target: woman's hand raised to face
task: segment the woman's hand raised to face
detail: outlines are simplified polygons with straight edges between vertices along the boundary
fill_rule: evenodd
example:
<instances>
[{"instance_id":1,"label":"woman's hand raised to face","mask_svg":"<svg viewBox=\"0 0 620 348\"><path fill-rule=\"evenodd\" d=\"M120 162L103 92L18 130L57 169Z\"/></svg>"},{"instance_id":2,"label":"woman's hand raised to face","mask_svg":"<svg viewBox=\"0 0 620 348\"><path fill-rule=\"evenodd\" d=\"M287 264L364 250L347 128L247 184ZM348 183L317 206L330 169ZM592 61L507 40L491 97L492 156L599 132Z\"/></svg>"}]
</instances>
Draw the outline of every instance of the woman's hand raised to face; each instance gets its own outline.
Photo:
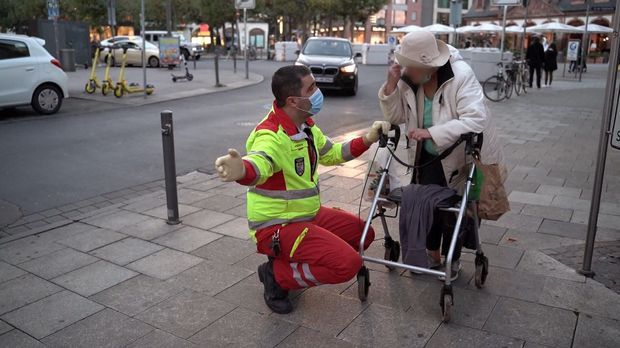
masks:
<instances>
[{"instance_id":1,"label":"woman's hand raised to face","mask_svg":"<svg viewBox=\"0 0 620 348\"><path fill-rule=\"evenodd\" d=\"M388 70L387 81L384 92L385 95L390 95L394 92L397 87L398 81L400 80L402 72L402 69L400 65L396 63L395 63L390 66Z\"/></svg>"}]
</instances>

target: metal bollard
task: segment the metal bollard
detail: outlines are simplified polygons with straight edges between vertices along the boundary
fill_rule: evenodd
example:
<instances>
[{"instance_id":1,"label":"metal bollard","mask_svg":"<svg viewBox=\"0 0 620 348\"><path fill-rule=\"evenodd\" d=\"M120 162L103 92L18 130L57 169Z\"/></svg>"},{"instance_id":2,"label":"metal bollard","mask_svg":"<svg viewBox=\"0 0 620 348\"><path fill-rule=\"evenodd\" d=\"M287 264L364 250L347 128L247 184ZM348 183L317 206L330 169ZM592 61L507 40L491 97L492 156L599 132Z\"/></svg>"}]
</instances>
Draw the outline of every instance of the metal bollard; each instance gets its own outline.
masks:
<instances>
[{"instance_id":1,"label":"metal bollard","mask_svg":"<svg viewBox=\"0 0 620 348\"><path fill-rule=\"evenodd\" d=\"M236 51L233 54L233 73L237 74L237 66Z\"/></svg>"},{"instance_id":2,"label":"metal bollard","mask_svg":"<svg viewBox=\"0 0 620 348\"><path fill-rule=\"evenodd\" d=\"M219 53L216 52L215 59L214 58L215 70L215 76L216 80L215 87L221 87L225 86L221 84L219 78Z\"/></svg>"},{"instance_id":3,"label":"metal bollard","mask_svg":"<svg viewBox=\"0 0 620 348\"><path fill-rule=\"evenodd\" d=\"M168 224L172 225L180 223L176 179L176 171L174 143L172 111L168 110L161 111L161 125L163 152L165 179L165 183L167 207Z\"/></svg>"}]
</instances>

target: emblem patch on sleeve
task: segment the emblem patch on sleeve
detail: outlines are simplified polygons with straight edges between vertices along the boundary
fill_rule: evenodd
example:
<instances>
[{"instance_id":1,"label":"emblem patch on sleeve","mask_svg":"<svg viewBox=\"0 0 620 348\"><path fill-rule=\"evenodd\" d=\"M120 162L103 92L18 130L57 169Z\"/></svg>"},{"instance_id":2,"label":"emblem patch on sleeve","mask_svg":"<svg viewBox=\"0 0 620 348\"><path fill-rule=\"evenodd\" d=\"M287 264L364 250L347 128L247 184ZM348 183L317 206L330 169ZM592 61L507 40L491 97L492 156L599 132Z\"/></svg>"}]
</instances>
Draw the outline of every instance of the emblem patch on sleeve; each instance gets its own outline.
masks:
<instances>
[{"instance_id":1,"label":"emblem patch on sleeve","mask_svg":"<svg viewBox=\"0 0 620 348\"><path fill-rule=\"evenodd\" d=\"M301 176L304 174L305 169L304 158L302 157L295 159L295 170L298 175Z\"/></svg>"}]
</instances>

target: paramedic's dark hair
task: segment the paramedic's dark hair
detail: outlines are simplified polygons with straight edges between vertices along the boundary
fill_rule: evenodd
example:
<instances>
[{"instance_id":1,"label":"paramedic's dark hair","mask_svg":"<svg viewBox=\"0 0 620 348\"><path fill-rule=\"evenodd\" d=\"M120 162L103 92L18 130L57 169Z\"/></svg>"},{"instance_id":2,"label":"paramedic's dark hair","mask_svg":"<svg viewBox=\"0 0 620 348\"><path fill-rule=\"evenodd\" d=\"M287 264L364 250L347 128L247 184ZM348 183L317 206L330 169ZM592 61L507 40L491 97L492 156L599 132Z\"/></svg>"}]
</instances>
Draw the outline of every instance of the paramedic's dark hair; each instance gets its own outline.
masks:
<instances>
[{"instance_id":1,"label":"paramedic's dark hair","mask_svg":"<svg viewBox=\"0 0 620 348\"><path fill-rule=\"evenodd\" d=\"M282 107L286 105L286 99L291 96L301 96L302 78L311 74L310 68L303 66L289 65L291 66L286 66L279 69L273 74L271 85L272 92L275 98L276 104L278 107Z\"/></svg>"}]
</instances>

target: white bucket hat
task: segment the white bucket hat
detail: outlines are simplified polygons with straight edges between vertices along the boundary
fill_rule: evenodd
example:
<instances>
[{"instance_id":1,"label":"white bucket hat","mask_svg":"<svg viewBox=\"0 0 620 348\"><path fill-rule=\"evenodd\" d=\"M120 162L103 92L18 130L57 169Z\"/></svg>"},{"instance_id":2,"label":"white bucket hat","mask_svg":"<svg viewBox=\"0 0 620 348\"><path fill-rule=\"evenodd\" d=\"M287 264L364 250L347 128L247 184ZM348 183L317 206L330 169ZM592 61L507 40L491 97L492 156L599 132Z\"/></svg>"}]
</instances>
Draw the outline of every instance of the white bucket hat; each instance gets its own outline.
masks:
<instances>
[{"instance_id":1,"label":"white bucket hat","mask_svg":"<svg viewBox=\"0 0 620 348\"><path fill-rule=\"evenodd\" d=\"M440 40L435 39L434 34L425 30L421 30L408 33L402 40L399 51L395 52L395 56L398 63L405 67L440 67L446 64L450 57L450 52L447 44Z\"/></svg>"}]
</instances>

